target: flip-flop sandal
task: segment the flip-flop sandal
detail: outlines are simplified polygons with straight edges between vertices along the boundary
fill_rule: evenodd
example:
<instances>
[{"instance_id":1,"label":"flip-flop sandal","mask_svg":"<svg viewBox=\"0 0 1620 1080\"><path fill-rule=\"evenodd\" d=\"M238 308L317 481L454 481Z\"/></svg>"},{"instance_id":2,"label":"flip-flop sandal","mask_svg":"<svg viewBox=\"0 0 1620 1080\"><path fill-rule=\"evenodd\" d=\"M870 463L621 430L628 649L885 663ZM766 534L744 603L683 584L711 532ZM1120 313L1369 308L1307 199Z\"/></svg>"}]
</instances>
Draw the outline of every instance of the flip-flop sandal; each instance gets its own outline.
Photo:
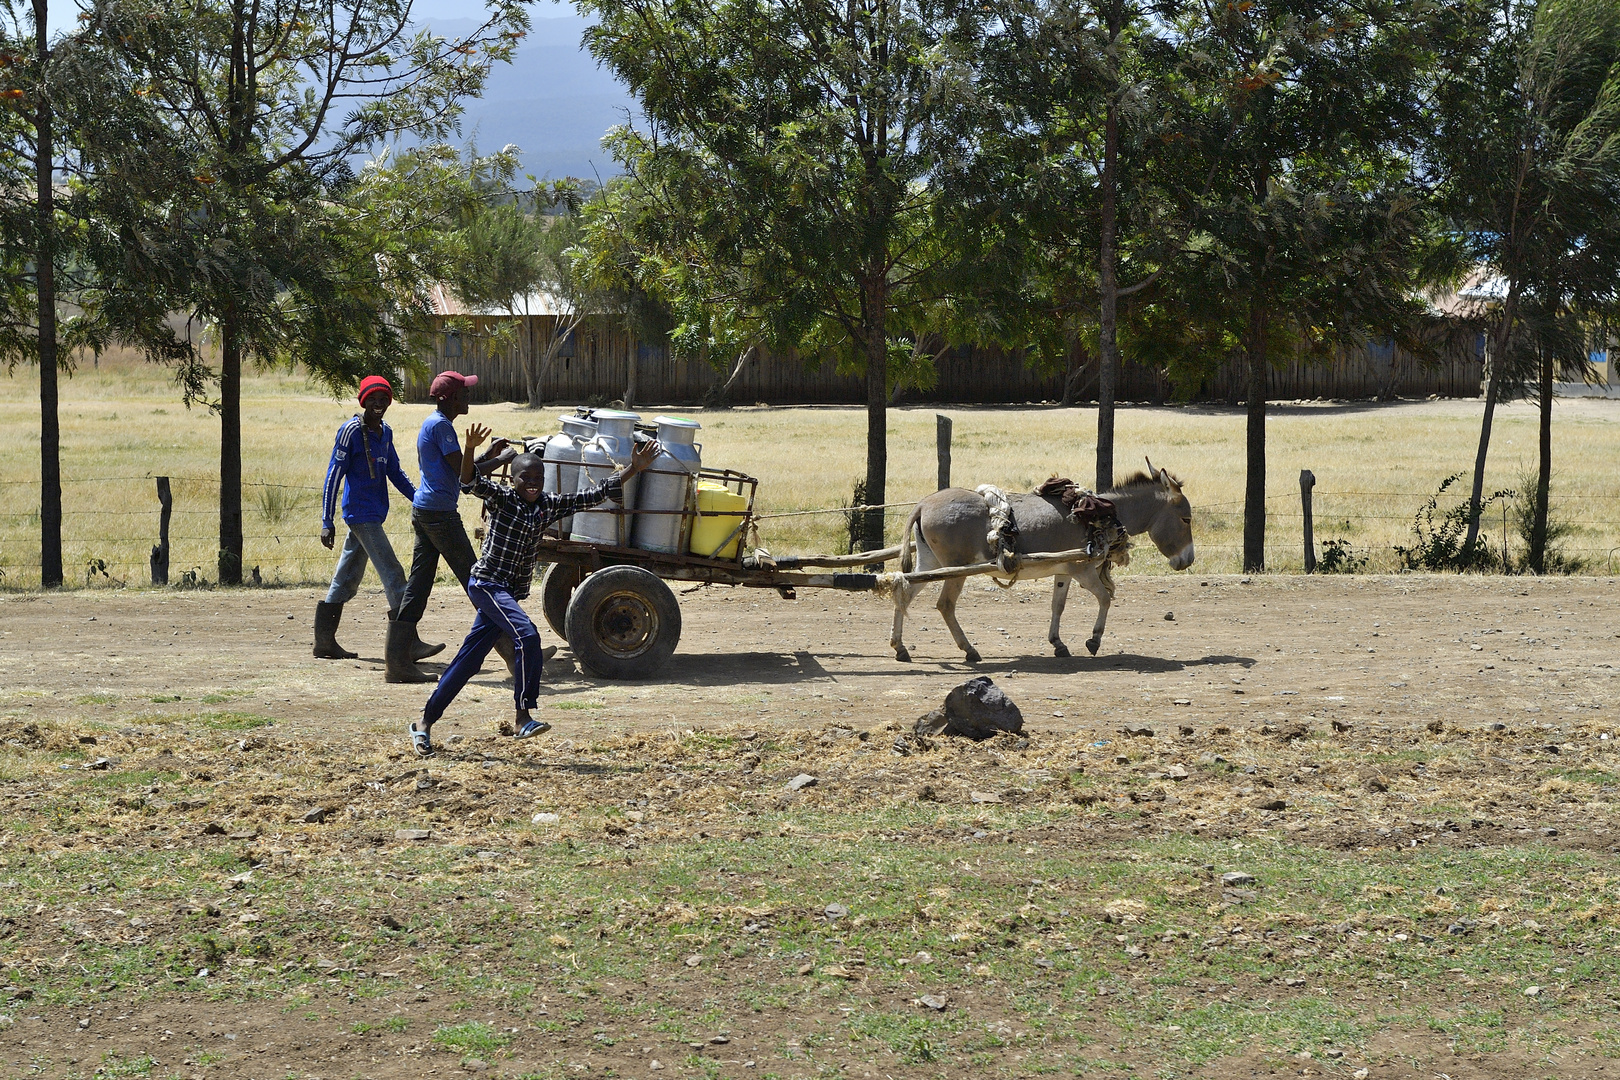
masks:
<instances>
[{"instance_id":1,"label":"flip-flop sandal","mask_svg":"<svg viewBox=\"0 0 1620 1080\"><path fill-rule=\"evenodd\" d=\"M435 751L431 741L431 725L425 730L419 730L413 721L408 727L408 732L415 755L419 758L425 758L433 756Z\"/></svg>"},{"instance_id":2,"label":"flip-flop sandal","mask_svg":"<svg viewBox=\"0 0 1620 1080\"><path fill-rule=\"evenodd\" d=\"M551 729L551 725L544 721L531 719L518 730L514 737L518 739L526 739L543 734Z\"/></svg>"}]
</instances>

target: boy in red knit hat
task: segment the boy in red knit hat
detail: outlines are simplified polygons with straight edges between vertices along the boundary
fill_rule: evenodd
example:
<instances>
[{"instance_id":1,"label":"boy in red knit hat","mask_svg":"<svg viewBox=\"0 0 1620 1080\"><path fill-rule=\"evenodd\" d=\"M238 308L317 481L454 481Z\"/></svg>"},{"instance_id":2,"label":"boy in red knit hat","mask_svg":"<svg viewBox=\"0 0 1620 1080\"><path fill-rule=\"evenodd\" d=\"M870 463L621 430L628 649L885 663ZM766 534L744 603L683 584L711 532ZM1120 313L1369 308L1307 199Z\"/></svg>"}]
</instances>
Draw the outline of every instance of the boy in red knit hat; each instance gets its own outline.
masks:
<instances>
[{"instance_id":1,"label":"boy in red knit hat","mask_svg":"<svg viewBox=\"0 0 1620 1080\"><path fill-rule=\"evenodd\" d=\"M350 659L357 655L341 647L335 637L344 604L355 595L363 578L368 561L375 566L391 610L397 610L405 591L405 574L384 529L389 507L388 485L390 481L408 500L414 498L417 488L403 471L393 443L392 430L382 419L394 399L389 381L380 376L369 376L361 381L357 397L363 411L343 423L337 433L322 496L321 542L329 551L335 544L334 512L342 488L342 517L349 530L325 601L317 603L314 633L314 655L319 658Z\"/></svg>"}]
</instances>

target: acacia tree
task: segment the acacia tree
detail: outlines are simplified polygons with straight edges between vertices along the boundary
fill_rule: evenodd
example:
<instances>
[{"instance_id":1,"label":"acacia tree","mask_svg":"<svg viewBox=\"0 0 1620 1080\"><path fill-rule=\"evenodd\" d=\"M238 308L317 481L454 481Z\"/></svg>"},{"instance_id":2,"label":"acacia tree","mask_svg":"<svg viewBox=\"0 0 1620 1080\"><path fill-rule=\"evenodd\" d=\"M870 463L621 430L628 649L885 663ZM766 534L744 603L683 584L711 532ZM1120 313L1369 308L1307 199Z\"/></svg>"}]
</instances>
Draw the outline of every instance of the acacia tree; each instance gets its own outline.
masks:
<instances>
[{"instance_id":1,"label":"acacia tree","mask_svg":"<svg viewBox=\"0 0 1620 1080\"><path fill-rule=\"evenodd\" d=\"M510 171L497 183L480 186L481 199L454 241L460 254L447 280L463 300L474 306L499 306L522 318L521 330L498 342L516 350L525 378L529 408L541 408L544 380L564 345L590 310L591 297L574 270L572 250L581 236L579 184L570 180L556 181L522 193L512 187ZM552 318L539 341L533 335L531 303L541 294Z\"/></svg>"},{"instance_id":2,"label":"acacia tree","mask_svg":"<svg viewBox=\"0 0 1620 1080\"><path fill-rule=\"evenodd\" d=\"M614 150L640 188L639 202L671 209L661 228L659 273L689 261L727 272L671 272L689 297L712 288L707 303L732 308L724 323L765 327L770 339L836 355L866 378L867 456L864 495L869 505L885 502L887 473L886 415L893 362L904 363L911 345L898 339L896 313L937 296L942 251L922 241L935 208L932 183L949 142L940 138L942 123L966 85L953 78L957 25L950 11L931 0L787 0L765 5L746 0L580 0L581 10L599 20L586 34L591 51L631 87L643 118L638 128L619 131ZM874 548L883 543L883 510L864 514L863 542Z\"/></svg>"},{"instance_id":3,"label":"acacia tree","mask_svg":"<svg viewBox=\"0 0 1620 1080\"><path fill-rule=\"evenodd\" d=\"M1555 372L1575 379L1586 375L1590 326L1614 306L1620 259L1620 9L1614 0L1512 0L1451 5L1434 94L1435 135L1427 151L1440 201L1471 258L1498 286L1490 318L1489 372L1469 504L1469 525L1459 557L1465 566L1480 561L1479 524L1485 470L1496 404L1533 387L1540 403L1539 467L1527 564L1538 574L1545 569L1548 491L1550 486L1552 389Z\"/></svg>"},{"instance_id":4,"label":"acacia tree","mask_svg":"<svg viewBox=\"0 0 1620 1080\"><path fill-rule=\"evenodd\" d=\"M412 28L410 0L95 0L87 22L116 93L86 118L80 140L98 170L97 201L110 227L96 249L116 283L103 293L101 310L123 336L142 344L154 358L173 359L177 349L161 318L169 311L183 311L210 327L218 344L219 370L187 341L179 351L179 374L186 402L208 401L221 416L219 581L239 584L242 574L240 383L244 359L306 364L313 375L337 390L367 371L396 371L411 356L390 314L368 229L341 204L354 179L350 161L401 132L441 138L453 131L462 97L479 92L492 64L507 58L528 22L520 0L490 0L488 17L471 36L454 41Z\"/></svg>"},{"instance_id":5,"label":"acacia tree","mask_svg":"<svg viewBox=\"0 0 1620 1080\"><path fill-rule=\"evenodd\" d=\"M43 588L63 584L61 468L58 408L58 375L67 364L58 324L58 279L66 250L56 199L56 171L64 156L58 138L58 101L73 85L72 43L53 42L48 31L48 0L0 0L0 361L13 371L19 363L32 363L39 369L41 429L40 565Z\"/></svg>"},{"instance_id":6,"label":"acacia tree","mask_svg":"<svg viewBox=\"0 0 1620 1080\"><path fill-rule=\"evenodd\" d=\"M1434 268L1433 220L1413 182L1403 152L1420 130L1415 79L1430 66L1428 8L1315 0L1259 0L1185 9L1178 30L1186 42L1184 72L1198 86L1197 141L1189 147L1188 166L1212 169L1212 182L1199 201L1189 259L1178 291L1191 310L1206 309L1218 297L1209 322L1230 324L1239 312L1241 349L1247 368L1247 453L1243 566L1250 571L1263 569L1266 503L1266 407L1270 366L1281 357L1389 335L1413 341L1421 308L1413 298Z\"/></svg>"}]
</instances>

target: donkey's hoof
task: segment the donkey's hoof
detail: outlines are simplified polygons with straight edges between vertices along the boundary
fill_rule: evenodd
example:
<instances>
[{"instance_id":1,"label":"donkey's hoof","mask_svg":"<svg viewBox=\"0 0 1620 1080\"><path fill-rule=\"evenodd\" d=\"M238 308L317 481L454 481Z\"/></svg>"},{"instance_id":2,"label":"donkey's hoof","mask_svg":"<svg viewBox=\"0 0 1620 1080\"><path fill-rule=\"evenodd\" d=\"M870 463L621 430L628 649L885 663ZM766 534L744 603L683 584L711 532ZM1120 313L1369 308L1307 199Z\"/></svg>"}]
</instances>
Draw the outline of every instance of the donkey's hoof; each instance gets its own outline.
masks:
<instances>
[{"instance_id":1,"label":"donkey's hoof","mask_svg":"<svg viewBox=\"0 0 1620 1080\"><path fill-rule=\"evenodd\" d=\"M975 664L980 662L982 658L977 650L970 649L965 654L965 662Z\"/></svg>"},{"instance_id":2,"label":"donkey's hoof","mask_svg":"<svg viewBox=\"0 0 1620 1080\"><path fill-rule=\"evenodd\" d=\"M1067 657L1071 655L1069 648L1063 642L1058 642L1054 644L1054 655L1057 657Z\"/></svg>"},{"instance_id":3,"label":"donkey's hoof","mask_svg":"<svg viewBox=\"0 0 1620 1080\"><path fill-rule=\"evenodd\" d=\"M911 654L905 647L901 646L896 649L896 661L908 663L912 660Z\"/></svg>"},{"instance_id":4,"label":"donkey's hoof","mask_svg":"<svg viewBox=\"0 0 1620 1080\"><path fill-rule=\"evenodd\" d=\"M1100 638L1091 638L1085 643L1089 654L1096 655L1100 646Z\"/></svg>"}]
</instances>

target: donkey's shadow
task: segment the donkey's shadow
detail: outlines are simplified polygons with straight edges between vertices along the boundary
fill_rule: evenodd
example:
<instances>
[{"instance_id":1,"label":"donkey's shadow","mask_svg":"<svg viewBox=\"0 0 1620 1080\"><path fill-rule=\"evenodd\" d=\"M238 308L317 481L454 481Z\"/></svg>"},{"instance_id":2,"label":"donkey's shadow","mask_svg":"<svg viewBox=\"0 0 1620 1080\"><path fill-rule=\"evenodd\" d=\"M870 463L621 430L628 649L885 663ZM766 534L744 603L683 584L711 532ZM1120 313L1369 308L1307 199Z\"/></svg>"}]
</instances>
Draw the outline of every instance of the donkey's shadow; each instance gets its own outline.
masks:
<instances>
[{"instance_id":1,"label":"donkey's shadow","mask_svg":"<svg viewBox=\"0 0 1620 1080\"><path fill-rule=\"evenodd\" d=\"M974 663L952 662L947 665L953 672L958 670L983 673L1073 674L1086 672L1125 671L1141 674L1157 674L1179 672L1191 668L1207 666L1237 666L1248 670L1258 662L1255 658L1220 654L1185 660L1128 653L1101 656L1052 656L1030 657Z\"/></svg>"}]
</instances>

